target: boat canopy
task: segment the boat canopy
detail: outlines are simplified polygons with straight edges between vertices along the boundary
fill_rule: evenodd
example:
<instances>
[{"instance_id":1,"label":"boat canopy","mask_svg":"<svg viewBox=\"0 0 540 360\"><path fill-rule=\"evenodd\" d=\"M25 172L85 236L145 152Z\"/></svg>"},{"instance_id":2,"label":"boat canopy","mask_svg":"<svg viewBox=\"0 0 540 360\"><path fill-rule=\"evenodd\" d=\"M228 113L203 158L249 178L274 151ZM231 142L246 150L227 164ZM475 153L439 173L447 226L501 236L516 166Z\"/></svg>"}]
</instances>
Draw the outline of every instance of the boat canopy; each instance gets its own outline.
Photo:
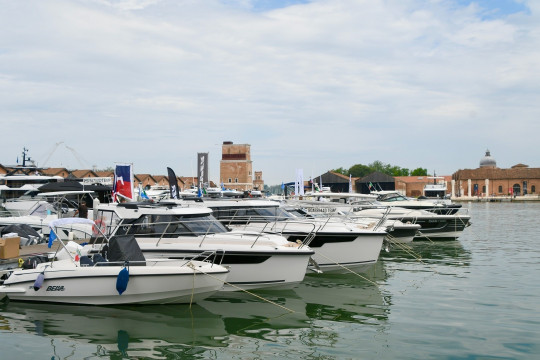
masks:
<instances>
[{"instance_id":1,"label":"boat canopy","mask_svg":"<svg viewBox=\"0 0 540 360\"><path fill-rule=\"evenodd\" d=\"M71 224L94 224L94 221L90 219L84 218L73 217L69 218L64 218L56 219L50 222L49 225L50 228L63 226Z\"/></svg>"}]
</instances>

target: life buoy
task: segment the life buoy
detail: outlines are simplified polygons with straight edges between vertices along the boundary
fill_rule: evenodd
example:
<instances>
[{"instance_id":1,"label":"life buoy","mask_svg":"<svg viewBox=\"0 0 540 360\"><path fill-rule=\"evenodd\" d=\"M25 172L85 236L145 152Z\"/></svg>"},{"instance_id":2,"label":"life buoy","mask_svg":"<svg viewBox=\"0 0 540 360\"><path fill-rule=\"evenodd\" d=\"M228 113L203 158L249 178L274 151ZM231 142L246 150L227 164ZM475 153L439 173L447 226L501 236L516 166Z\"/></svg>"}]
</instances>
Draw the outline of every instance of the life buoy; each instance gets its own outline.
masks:
<instances>
[{"instance_id":1,"label":"life buoy","mask_svg":"<svg viewBox=\"0 0 540 360\"><path fill-rule=\"evenodd\" d=\"M95 236L102 234L105 230L105 224L102 219L97 219L92 226L92 231Z\"/></svg>"}]
</instances>

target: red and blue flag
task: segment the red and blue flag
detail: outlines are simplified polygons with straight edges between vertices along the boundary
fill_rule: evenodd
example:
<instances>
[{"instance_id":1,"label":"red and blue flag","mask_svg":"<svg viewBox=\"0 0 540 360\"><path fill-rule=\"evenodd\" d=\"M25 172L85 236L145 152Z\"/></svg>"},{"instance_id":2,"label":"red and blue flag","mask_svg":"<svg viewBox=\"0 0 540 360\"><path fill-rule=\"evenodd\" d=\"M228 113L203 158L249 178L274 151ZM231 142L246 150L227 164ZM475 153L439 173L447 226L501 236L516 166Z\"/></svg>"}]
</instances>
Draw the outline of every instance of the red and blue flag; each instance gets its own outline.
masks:
<instances>
[{"instance_id":1,"label":"red and blue flag","mask_svg":"<svg viewBox=\"0 0 540 360\"><path fill-rule=\"evenodd\" d=\"M121 196L129 199L133 199L133 177L132 164L126 165L116 165L112 195L113 201L117 201L117 196Z\"/></svg>"}]
</instances>

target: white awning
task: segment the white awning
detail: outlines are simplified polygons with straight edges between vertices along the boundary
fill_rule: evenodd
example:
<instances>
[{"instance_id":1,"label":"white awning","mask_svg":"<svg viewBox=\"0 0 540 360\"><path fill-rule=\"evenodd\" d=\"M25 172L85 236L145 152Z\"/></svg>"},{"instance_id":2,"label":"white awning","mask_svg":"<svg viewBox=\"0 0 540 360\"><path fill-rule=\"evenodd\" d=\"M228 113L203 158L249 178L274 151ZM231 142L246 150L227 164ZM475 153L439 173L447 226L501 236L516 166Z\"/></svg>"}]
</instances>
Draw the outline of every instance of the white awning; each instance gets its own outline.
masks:
<instances>
[{"instance_id":1,"label":"white awning","mask_svg":"<svg viewBox=\"0 0 540 360\"><path fill-rule=\"evenodd\" d=\"M72 224L94 224L94 221L90 219L74 217L75 218L62 218L54 220L49 223L49 227L51 228L61 226Z\"/></svg>"}]
</instances>

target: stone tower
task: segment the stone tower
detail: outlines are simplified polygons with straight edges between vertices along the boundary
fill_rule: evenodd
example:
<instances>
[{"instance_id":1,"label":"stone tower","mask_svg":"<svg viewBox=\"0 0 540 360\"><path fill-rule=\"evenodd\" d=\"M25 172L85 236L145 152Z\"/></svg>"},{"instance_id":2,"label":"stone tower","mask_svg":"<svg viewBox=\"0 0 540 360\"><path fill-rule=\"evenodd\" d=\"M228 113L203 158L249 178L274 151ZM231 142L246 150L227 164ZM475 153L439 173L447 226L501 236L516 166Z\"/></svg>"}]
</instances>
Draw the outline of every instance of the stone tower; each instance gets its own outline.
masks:
<instances>
[{"instance_id":1,"label":"stone tower","mask_svg":"<svg viewBox=\"0 0 540 360\"><path fill-rule=\"evenodd\" d=\"M264 191L264 181L262 178L262 171L255 171L254 174L255 176L253 181L253 185L254 189L256 189L260 191Z\"/></svg>"},{"instance_id":2,"label":"stone tower","mask_svg":"<svg viewBox=\"0 0 540 360\"><path fill-rule=\"evenodd\" d=\"M222 145L222 158L220 162L220 179L226 188L244 191L249 191L253 189L253 182L252 163L249 144L235 144L231 141L224 141Z\"/></svg>"}]
</instances>

